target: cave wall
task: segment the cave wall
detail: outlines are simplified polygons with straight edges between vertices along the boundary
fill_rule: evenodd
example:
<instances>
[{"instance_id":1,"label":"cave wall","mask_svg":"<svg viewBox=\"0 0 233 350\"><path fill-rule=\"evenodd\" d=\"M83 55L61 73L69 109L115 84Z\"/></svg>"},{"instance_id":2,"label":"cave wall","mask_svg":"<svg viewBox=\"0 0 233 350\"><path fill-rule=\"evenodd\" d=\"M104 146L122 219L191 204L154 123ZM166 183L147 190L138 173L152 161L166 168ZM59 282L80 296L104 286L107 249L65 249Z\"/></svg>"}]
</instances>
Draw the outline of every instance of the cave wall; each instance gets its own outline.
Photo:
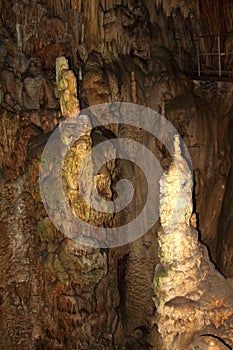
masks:
<instances>
[{"instance_id":1,"label":"cave wall","mask_svg":"<svg viewBox=\"0 0 233 350\"><path fill-rule=\"evenodd\" d=\"M191 156L195 175L195 203L202 240L209 246L213 260L217 257L223 271L231 274L222 262L225 258L219 248L223 244L220 212L224 196L232 188L228 176L232 160L230 154L232 148L230 127L232 119L232 94L231 83L199 82L188 79L180 69L196 70L195 35L215 32L219 27L218 8L208 1L136 1L124 0L80 1L18 1L2 0L1 5L0 93L1 111L0 127L1 139L0 148L1 170L1 285L0 292L1 310L0 343L2 349L26 349L30 344L36 349L119 349L123 348L146 349L160 342L153 319L155 310L152 300L152 283L155 265L158 261L157 252L157 239L158 223L142 238L129 246L108 251L84 250L65 237L50 224L41 204L37 188L39 157L46 141L45 134L54 130L61 120L61 113L56 90L55 62L57 57L65 55L77 78L80 108L111 101L134 102L151 108L164 114L175 126L185 141ZM137 131L133 136L155 153L165 169L171 160L165 149L141 131ZM133 178L134 168L120 163L112 176L112 182L119 175L128 174L139 188L135 202L140 204L145 191L141 183L140 174ZM232 21L227 5L221 8L221 23L227 22L228 27L220 29L230 31ZM117 136L132 137L131 130L115 128L114 132ZM227 217L231 200L225 198L221 216ZM224 238L224 243L230 250L231 240ZM224 237L229 235L228 225L224 230ZM180 59L179 42L181 42L182 61ZM33 149L29 142L34 137ZM123 217L114 219L122 223Z\"/></svg>"}]
</instances>

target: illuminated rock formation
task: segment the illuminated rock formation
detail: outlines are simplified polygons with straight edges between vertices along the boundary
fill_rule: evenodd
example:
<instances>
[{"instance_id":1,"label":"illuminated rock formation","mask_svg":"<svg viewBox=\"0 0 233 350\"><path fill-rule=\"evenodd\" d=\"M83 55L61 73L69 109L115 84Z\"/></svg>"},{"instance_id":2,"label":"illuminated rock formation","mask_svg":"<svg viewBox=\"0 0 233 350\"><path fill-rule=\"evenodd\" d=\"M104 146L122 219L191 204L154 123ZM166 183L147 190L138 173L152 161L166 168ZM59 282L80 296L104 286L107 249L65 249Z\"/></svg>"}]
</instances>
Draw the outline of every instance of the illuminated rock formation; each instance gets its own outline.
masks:
<instances>
[{"instance_id":1,"label":"illuminated rock formation","mask_svg":"<svg viewBox=\"0 0 233 350\"><path fill-rule=\"evenodd\" d=\"M201 233L201 238L208 246L215 262L215 250L223 273L232 276L232 219L230 214L232 206L232 174L231 167L233 99L232 82L208 82L192 81L181 69L194 72L197 68L196 41L197 35L220 31L229 33L232 29L232 0L226 0L97 0L2 0L0 6L0 187L1 191L0 204L0 348L5 350L21 348L79 350L146 350L160 347L154 321L155 309L152 284L155 266L158 262L157 245L158 223L143 237L127 247L98 251L83 249L62 234L49 220L42 205L38 182L40 158L49 136L60 125L61 117L77 112L79 101L81 109L100 103L115 101L134 102L162 113L171 121L185 142L191 156L195 177L194 199L196 216L192 215L191 222ZM80 196L77 186L77 153L84 158L81 139L69 152L64 171L64 187L74 208L86 221L98 220L98 224L119 226L129 221L143 209L146 191L143 175L127 162L112 162L101 169L95 178L98 190L107 201L115 194L116 182L123 177L131 180L135 189L135 201L120 217L90 212ZM111 130L98 130L84 137L88 149L113 136L133 138L155 153L164 170L170 165L170 156L165 146L139 129L112 126ZM56 87L56 61L57 57L66 57L64 79L71 77L70 84L77 77L77 90L74 84ZM188 243L183 250L176 245L176 254L196 249L196 231L184 224L181 239ZM230 37L222 42L222 49L231 53L232 44ZM197 337L193 346L202 346L213 339ZM225 68L232 70L232 55L227 58ZM203 46L211 50L216 49L216 42L210 42ZM230 328L226 328L225 340L230 344ZM189 243L189 229L195 244L192 249ZM212 301L213 313L221 307ZM206 263L207 276L214 268ZM71 142L64 136L64 148ZM205 61L218 63L213 56ZM228 303L227 295L223 295L223 302ZM56 181L49 186L56 189ZM203 262L206 254L203 247ZM210 304L208 300L201 307ZM181 289L176 282L177 291ZM218 331L223 333L220 325Z\"/></svg>"},{"instance_id":2,"label":"illuminated rock formation","mask_svg":"<svg viewBox=\"0 0 233 350\"><path fill-rule=\"evenodd\" d=\"M79 102L77 96L77 83L76 78L73 72L69 68L67 60L65 57L59 57L56 61L56 81L58 93L58 96L60 100L61 111L64 118L77 116L80 110L79 106Z\"/></svg>"},{"instance_id":3,"label":"illuminated rock formation","mask_svg":"<svg viewBox=\"0 0 233 350\"><path fill-rule=\"evenodd\" d=\"M209 258L206 247L198 241L198 233L189 223L192 212L192 180L191 171L184 157L182 157L178 142L179 138L175 138L174 147L174 160L160 181L160 211L162 228L159 233L159 254L160 262L155 268L154 289L156 295L155 302L157 309L157 321L163 344L162 349L166 350L210 349L228 349L214 337L217 337L232 347L233 343L233 295L231 283L218 272ZM212 336L209 341L209 348L207 339L205 344L204 335Z\"/></svg>"}]
</instances>

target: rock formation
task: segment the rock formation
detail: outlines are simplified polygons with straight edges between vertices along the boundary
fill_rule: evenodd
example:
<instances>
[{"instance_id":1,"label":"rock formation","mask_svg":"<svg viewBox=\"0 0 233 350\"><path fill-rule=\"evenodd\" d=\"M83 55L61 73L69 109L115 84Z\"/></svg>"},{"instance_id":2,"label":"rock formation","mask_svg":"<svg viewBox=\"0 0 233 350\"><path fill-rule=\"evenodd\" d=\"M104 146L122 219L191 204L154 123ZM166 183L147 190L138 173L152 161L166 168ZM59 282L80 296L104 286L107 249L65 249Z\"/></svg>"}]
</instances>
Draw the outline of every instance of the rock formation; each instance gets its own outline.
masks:
<instances>
[{"instance_id":1,"label":"rock formation","mask_svg":"<svg viewBox=\"0 0 233 350\"><path fill-rule=\"evenodd\" d=\"M0 348L4 350L12 349L147 350L160 348L162 342L155 320L156 306L152 299L154 271L159 262L158 249L159 222L140 239L130 245L108 250L87 248L64 236L63 232L52 224L42 204L39 186L39 167L41 155L52 132L58 130L63 120L87 107L111 101L132 102L149 107L163 114L173 124L184 141L191 156L194 173L193 201L196 218L192 217L192 224L196 227L203 242L207 244L212 258L227 277L232 277L232 241L231 237L232 185L232 81L200 81L189 77L197 71L197 35L231 30L231 1L181 0L156 1L108 0L36 0L30 1L2 0L0 6L0 140L0 272ZM188 320L184 325L171 316L171 324L177 327L181 346L205 347L213 341L210 335L219 337L231 345L231 297L226 288L227 283L209 262L206 249L198 243L196 231L187 224L190 212L182 229L188 255L192 248L197 260L184 261L184 270L189 264L200 269L195 276L204 282L201 288L196 279L194 285L203 294L187 296L181 288L177 279L172 281L171 296L158 306L159 313L170 316L177 304L177 315L191 303L187 317L201 324L193 329L193 323ZM91 213L81 198L77 184L77 155L85 156L81 139L79 143L74 143L65 163L63 184L70 202L85 221L98 221L99 226L121 225L129 221L143 209L147 194L145 180L141 171L133 163L118 160L105 165L96 177L97 189L107 201L116 195L116 182L123 178L130 180L135 188L134 202L122 213L115 215ZM106 125L84 135L87 150L104 141L116 137L135 139L155 154L164 170L168 170L172 156L161 142L139 128L132 129L124 125L109 125L106 116ZM65 69L56 75L56 59L64 56ZM222 50L228 53L231 49L230 37L222 41ZM225 68L231 70L232 56L223 57ZM213 52L217 44L207 40L203 47ZM203 57L201 64L204 68L217 63ZM225 292L220 300L217 293L221 282ZM168 339L164 346L175 341L172 328ZM70 141L64 137L61 141L65 150ZM172 265L171 276L179 276ZM208 315L209 329L202 315ZM57 182L51 180L50 187L56 188ZM162 280L158 293L166 287ZM160 333L165 336L167 331L161 326ZM179 274L180 281L185 284L184 276ZM160 231L159 243L165 239ZM190 281L194 282L194 275L190 274ZM161 315L160 324L166 324ZM185 326L187 337L182 333ZM209 336L201 337L203 331Z\"/></svg>"},{"instance_id":2,"label":"rock formation","mask_svg":"<svg viewBox=\"0 0 233 350\"><path fill-rule=\"evenodd\" d=\"M157 310L157 317L158 329L162 336L162 349L166 350L175 349L179 350L196 349L227 349L233 346L233 295L231 282L218 272L209 258L206 247L198 241L198 233L190 224L192 209L192 175L187 162L181 154L181 150L179 146L179 137L174 140L174 161L169 168L167 174L164 174L160 181L160 203L161 229L159 233L159 252L160 262L155 268L154 288L156 295L155 302Z\"/></svg>"}]
</instances>

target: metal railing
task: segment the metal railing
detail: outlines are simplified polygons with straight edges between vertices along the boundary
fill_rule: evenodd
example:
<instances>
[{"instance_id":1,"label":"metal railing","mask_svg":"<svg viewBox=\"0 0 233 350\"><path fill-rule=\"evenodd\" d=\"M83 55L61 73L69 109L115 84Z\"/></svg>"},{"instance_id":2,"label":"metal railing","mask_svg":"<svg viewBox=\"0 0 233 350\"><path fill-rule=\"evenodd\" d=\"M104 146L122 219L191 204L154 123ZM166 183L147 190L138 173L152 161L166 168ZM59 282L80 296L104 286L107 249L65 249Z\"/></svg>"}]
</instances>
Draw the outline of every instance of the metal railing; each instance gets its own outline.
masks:
<instances>
[{"instance_id":1,"label":"metal railing","mask_svg":"<svg viewBox=\"0 0 233 350\"><path fill-rule=\"evenodd\" d=\"M198 37L196 41L197 55L197 72L199 77L203 74L215 74L221 77L224 75L233 76L233 69L232 67L232 71L224 70L227 67L223 68L223 63L227 64L226 63L226 57L233 55L233 52L222 51L224 47L222 40L230 37L233 51L233 33L229 33L227 34L221 34L203 35ZM202 69L202 65L206 63L205 59L210 57L217 57L217 71L213 65L211 70L211 63L210 65L210 69L206 71ZM206 46L210 45L210 39L212 39L212 45L214 50L217 49L216 51L206 52L204 51ZM213 41L217 39L217 46ZM222 60L225 59L225 62Z\"/></svg>"}]
</instances>

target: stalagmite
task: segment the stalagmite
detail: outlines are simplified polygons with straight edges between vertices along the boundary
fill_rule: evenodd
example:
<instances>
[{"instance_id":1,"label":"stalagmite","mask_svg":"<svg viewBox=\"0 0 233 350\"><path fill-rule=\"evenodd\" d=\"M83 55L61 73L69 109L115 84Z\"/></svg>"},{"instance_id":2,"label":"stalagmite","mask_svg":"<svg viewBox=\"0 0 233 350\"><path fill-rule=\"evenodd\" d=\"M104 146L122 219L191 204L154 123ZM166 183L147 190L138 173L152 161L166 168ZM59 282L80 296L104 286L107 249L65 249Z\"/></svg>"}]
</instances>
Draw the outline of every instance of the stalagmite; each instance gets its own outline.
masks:
<instances>
[{"instance_id":1,"label":"stalagmite","mask_svg":"<svg viewBox=\"0 0 233 350\"><path fill-rule=\"evenodd\" d=\"M233 89L228 81L215 82L192 81L191 76L180 71L179 62L184 71L195 74L198 70L196 41L189 40L213 32L231 33L231 0L221 1L221 10L218 17L219 1L163 0L1 0L0 35L0 114L0 189L0 276L0 349L123 350L161 350L162 341L167 349L198 350L224 348L220 338L232 347L232 292L227 281L216 272L204 247L198 243L196 228L201 231L201 238L209 246L213 260L218 247L218 266L226 275L233 276L232 223L232 174L231 170ZM117 138L134 139L156 155L164 169L168 168L171 158L166 145L167 135L162 123L158 123L160 142L143 129L144 113L140 117L141 129L122 124L112 104L101 116L95 115L99 122L104 121L104 126L85 133L75 141L66 157L62 171L63 191L74 214L86 224L97 228L96 233L83 232L81 225L75 225L71 217L56 209L54 215L68 231L64 234L49 221L41 199L38 182L41 155L52 132L58 132L45 172L51 197L61 205L62 201L57 190L58 179L49 177L49 173L57 174L53 165L58 163L57 145L61 146L62 156L76 136L76 126L69 123L68 116L79 113L78 98L83 109L89 105L94 115L94 105L112 101L133 102L160 112L173 124L184 138L192 158L195 175L195 201L199 222L192 214L192 183L188 167L182 160L177 141L177 165L163 183L161 214L163 229L158 238L159 222L141 238L132 244L114 249L89 250L78 245L69 238L88 234L88 242L98 237L103 228L108 230L103 242L118 241L118 237L110 235L111 228L124 226L136 218L146 203L147 186L143 173L134 162L114 158L124 151L118 148L114 154L110 147L118 144ZM84 200L92 197L94 203L103 203L102 209L118 197L117 186L120 179L129 180L135 190L132 202L120 213L96 211ZM218 64L215 56L217 39L201 39L200 51L210 52L211 56L201 56L201 68L209 69L208 63ZM112 141L103 147L103 165L97 173L97 162L89 162L86 167L79 169L87 154L113 137ZM153 299L154 292L151 286L156 265L155 291L157 295L159 335L154 322L155 305ZM171 37L175 29L171 14L172 8L176 9L176 24L180 37L180 49ZM57 75L58 88L55 94L55 58L63 56L64 65ZM231 53L231 35L221 38L221 52ZM225 72L232 72L232 56L221 57ZM174 199L180 192L180 199L188 201L188 210L179 202L180 206L173 210ZM77 119L88 125L84 109ZM78 182L79 175L92 175L95 169L95 175ZM111 117L116 117L116 124L107 124ZM22 189L17 191L19 179L23 179ZM113 161L104 162L110 154L114 155ZM128 113L129 120L135 121L133 113ZM158 241L161 245L159 265ZM177 173L183 175L178 180Z\"/></svg>"},{"instance_id":2,"label":"stalagmite","mask_svg":"<svg viewBox=\"0 0 233 350\"><path fill-rule=\"evenodd\" d=\"M81 43L85 42L84 41L84 24L82 24L81 27Z\"/></svg>"},{"instance_id":3,"label":"stalagmite","mask_svg":"<svg viewBox=\"0 0 233 350\"><path fill-rule=\"evenodd\" d=\"M228 349L222 343L220 348L215 337L217 337L228 345L233 347L233 295L231 283L219 273L209 259L206 247L198 241L198 233L190 224L190 218L192 223L192 176L188 164L182 155L179 143L179 137L175 136L173 161L167 173L160 179L160 214L162 227L158 236L160 249L159 253L160 263L156 266L154 280L155 302L157 309L157 322L159 331L162 337L163 345L162 350L187 350L198 349L201 343L204 347L205 340L200 336L209 334L212 338L212 345L217 349ZM205 348L209 349L214 347Z\"/></svg>"},{"instance_id":4,"label":"stalagmite","mask_svg":"<svg viewBox=\"0 0 233 350\"><path fill-rule=\"evenodd\" d=\"M69 70L68 62L65 57L58 57L56 61L56 80L58 92L58 95L60 99L60 104L63 117L77 116L80 109L79 106L79 102L77 96L77 89L76 78L73 71Z\"/></svg>"}]
</instances>

